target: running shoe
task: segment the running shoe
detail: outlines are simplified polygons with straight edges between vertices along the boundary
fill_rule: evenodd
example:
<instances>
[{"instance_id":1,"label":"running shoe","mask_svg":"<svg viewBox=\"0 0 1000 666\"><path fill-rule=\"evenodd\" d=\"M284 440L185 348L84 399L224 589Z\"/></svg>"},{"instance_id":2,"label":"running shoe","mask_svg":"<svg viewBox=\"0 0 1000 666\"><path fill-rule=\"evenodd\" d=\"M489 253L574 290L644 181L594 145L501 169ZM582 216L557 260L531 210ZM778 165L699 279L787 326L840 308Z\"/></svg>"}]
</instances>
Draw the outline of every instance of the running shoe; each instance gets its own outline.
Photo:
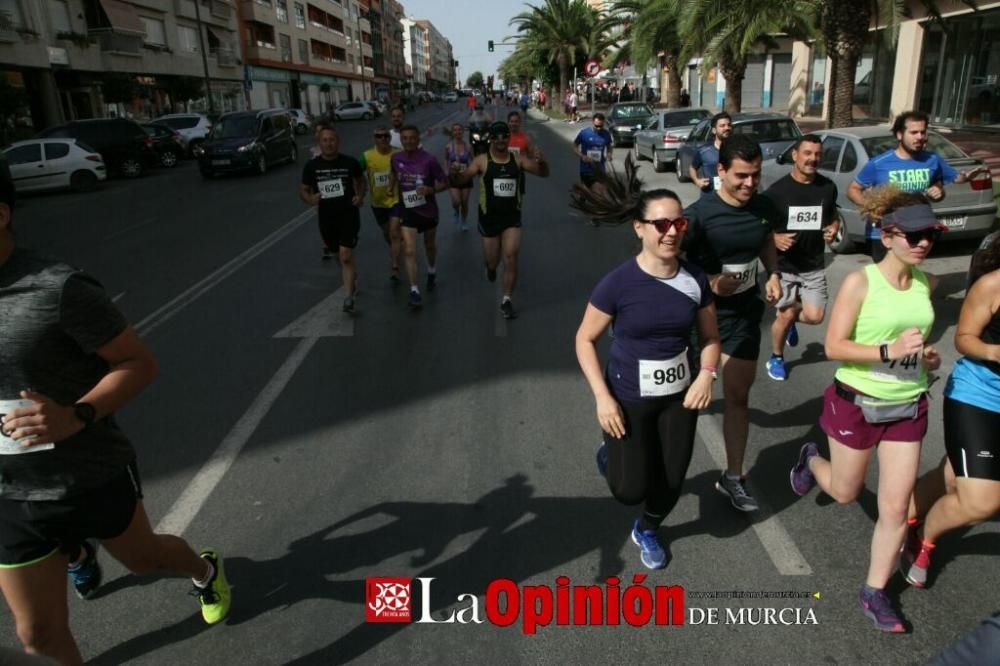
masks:
<instances>
[{"instance_id":1,"label":"running shoe","mask_svg":"<svg viewBox=\"0 0 1000 666\"><path fill-rule=\"evenodd\" d=\"M389 280L392 286L398 286L401 282L399 275L398 269L395 269L390 273Z\"/></svg>"},{"instance_id":2,"label":"running shoe","mask_svg":"<svg viewBox=\"0 0 1000 666\"><path fill-rule=\"evenodd\" d=\"M505 319L513 319L517 317L517 313L510 299L504 299L500 305L500 309Z\"/></svg>"},{"instance_id":3,"label":"running shoe","mask_svg":"<svg viewBox=\"0 0 1000 666\"><path fill-rule=\"evenodd\" d=\"M204 588L195 586L190 595L198 597L204 621L211 626L225 619L229 612L231 601L231 590L224 573L223 561L219 554L214 549L207 549L200 552L200 557L210 562L214 569L214 573L208 585Z\"/></svg>"},{"instance_id":4,"label":"running shoe","mask_svg":"<svg viewBox=\"0 0 1000 666\"><path fill-rule=\"evenodd\" d=\"M608 456L607 444L602 440L596 452L596 462L599 473L605 477L607 476Z\"/></svg>"},{"instance_id":5,"label":"running shoe","mask_svg":"<svg viewBox=\"0 0 1000 666\"><path fill-rule=\"evenodd\" d=\"M455 226L459 226L461 223L461 218L459 210L453 210L453 222Z\"/></svg>"},{"instance_id":6,"label":"running shoe","mask_svg":"<svg viewBox=\"0 0 1000 666\"><path fill-rule=\"evenodd\" d=\"M659 541L655 530L650 530L640 531L640 523L637 519L634 524L631 536L634 543L641 548L641 552L640 557L642 562L647 568L654 569L661 569L666 567L667 563L667 555Z\"/></svg>"},{"instance_id":7,"label":"running shoe","mask_svg":"<svg viewBox=\"0 0 1000 666\"><path fill-rule=\"evenodd\" d=\"M76 565L67 568L68 575L74 587L77 596L81 599L89 599L101 585L102 579L102 571L97 556L96 546L89 541L85 541L80 545L84 555L83 561Z\"/></svg>"},{"instance_id":8,"label":"running shoe","mask_svg":"<svg viewBox=\"0 0 1000 666\"><path fill-rule=\"evenodd\" d=\"M899 558L899 570L909 584L915 588L922 589L926 587L928 570L931 564L930 559L931 550L918 539L915 547L905 544Z\"/></svg>"},{"instance_id":9,"label":"running shoe","mask_svg":"<svg viewBox=\"0 0 1000 666\"><path fill-rule=\"evenodd\" d=\"M426 287L428 291L434 291L436 286L436 273L428 273L426 279Z\"/></svg>"},{"instance_id":10,"label":"running shoe","mask_svg":"<svg viewBox=\"0 0 1000 666\"><path fill-rule=\"evenodd\" d=\"M721 493L729 498L733 506L740 511L748 512L757 511L759 507L755 499L747 493L744 485L745 481L744 477L737 479L730 479L724 472L714 486Z\"/></svg>"},{"instance_id":11,"label":"running shoe","mask_svg":"<svg viewBox=\"0 0 1000 666\"><path fill-rule=\"evenodd\" d=\"M491 269L487 267L486 270L486 277L489 282L495 282L497 277L497 273L496 269Z\"/></svg>"},{"instance_id":12,"label":"running shoe","mask_svg":"<svg viewBox=\"0 0 1000 666\"><path fill-rule=\"evenodd\" d=\"M416 309L422 307L422 299L421 294L417 291L411 290L409 295L409 299L408 303L411 308Z\"/></svg>"},{"instance_id":13,"label":"running shoe","mask_svg":"<svg viewBox=\"0 0 1000 666\"><path fill-rule=\"evenodd\" d=\"M795 322L793 322L790 327L787 333L786 338L786 343L791 347L796 347L799 342L799 336Z\"/></svg>"},{"instance_id":14,"label":"running shoe","mask_svg":"<svg viewBox=\"0 0 1000 666\"><path fill-rule=\"evenodd\" d=\"M787 378L787 373L784 364L783 358L772 354L766 364L767 373L770 378L776 381L785 381Z\"/></svg>"},{"instance_id":15,"label":"running shoe","mask_svg":"<svg viewBox=\"0 0 1000 666\"><path fill-rule=\"evenodd\" d=\"M355 302L352 297L348 297L344 299L342 308L345 313L353 314L355 311Z\"/></svg>"},{"instance_id":16,"label":"running shoe","mask_svg":"<svg viewBox=\"0 0 1000 666\"><path fill-rule=\"evenodd\" d=\"M809 442L801 447L797 463L793 467L790 472L790 481L793 491L800 497L806 495L816 484L815 478L809 467L809 459L819 454L817 444Z\"/></svg>"},{"instance_id":17,"label":"running shoe","mask_svg":"<svg viewBox=\"0 0 1000 666\"><path fill-rule=\"evenodd\" d=\"M332 251L327 247L323 247L322 261L327 261L332 259L334 255Z\"/></svg>"},{"instance_id":18,"label":"running shoe","mask_svg":"<svg viewBox=\"0 0 1000 666\"><path fill-rule=\"evenodd\" d=\"M860 607L866 616L874 622L876 628L882 631L892 633L905 633L905 627L902 619L892 606L888 598L883 590L876 590L868 595L863 587L858 598Z\"/></svg>"}]
</instances>

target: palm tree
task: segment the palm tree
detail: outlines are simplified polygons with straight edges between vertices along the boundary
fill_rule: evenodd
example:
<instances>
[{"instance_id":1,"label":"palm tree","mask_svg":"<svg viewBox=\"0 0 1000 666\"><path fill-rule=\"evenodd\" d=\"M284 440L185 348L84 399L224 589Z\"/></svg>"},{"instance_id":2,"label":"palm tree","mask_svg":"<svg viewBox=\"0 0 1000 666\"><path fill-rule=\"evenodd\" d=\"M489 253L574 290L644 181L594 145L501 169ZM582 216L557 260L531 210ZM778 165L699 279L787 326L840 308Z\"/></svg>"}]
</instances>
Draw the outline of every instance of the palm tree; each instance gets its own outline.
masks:
<instances>
[{"instance_id":1,"label":"palm tree","mask_svg":"<svg viewBox=\"0 0 1000 666\"><path fill-rule=\"evenodd\" d=\"M742 85L748 57L753 50L762 46L767 49L777 48L774 36L782 33L804 41L815 33L817 7L814 0L745 0L739 3L728 0L683 0L678 32L684 40L680 56L682 63L699 54L703 57L702 68L709 68L717 64L726 81L725 111L738 113L741 109ZM866 2L871 0L852 0L852 2ZM842 0L825 0L832 3Z\"/></svg>"},{"instance_id":2,"label":"palm tree","mask_svg":"<svg viewBox=\"0 0 1000 666\"><path fill-rule=\"evenodd\" d=\"M907 16L906 5L898 0L819 0L821 5L821 29L827 52L832 62L830 106L827 110L827 127L842 127L851 125L853 118L853 100L858 59L870 37L870 30L873 13L877 11L880 24L887 25L892 34L896 30L901 19ZM933 20L942 20L938 3L933 0L920 0ZM961 0L964 4L976 10L978 4L973 0Z\"/></svg>"},{"instance_id":3,"label":"palm tree","mask_svg":"<svg viewBox=\"0 0 1000 666\"><path fill-rule=\"evenodd\" d=\"M624 43L617 53L613 65L630 60L638 70L644 70L653 62L658 63L661 74L661 101L671 108L680 106L681 75L683 63L679 58L680 54L678 28L682 0L616 0L611 14L624 24Z\"/></svg>"},{"instance_id":4,"label":"palm tree","mask_svg":"<svg viewBox=\"0 0 1000 666\"><path fill-rule=\"evenodd\" d=\"M556 65L559 72L559 100L564 97L568 88L570 68L591 54L592 49L600 45L600 40L594 38L594 32L606 21L583 0L545 0L541 7L528 5L530 9L515 16L510 22L524 38L530 39L536 49L544 48L548 55L548 61ZM556 97L551 95L550 102Z\"/></svg>"}]
</instances>

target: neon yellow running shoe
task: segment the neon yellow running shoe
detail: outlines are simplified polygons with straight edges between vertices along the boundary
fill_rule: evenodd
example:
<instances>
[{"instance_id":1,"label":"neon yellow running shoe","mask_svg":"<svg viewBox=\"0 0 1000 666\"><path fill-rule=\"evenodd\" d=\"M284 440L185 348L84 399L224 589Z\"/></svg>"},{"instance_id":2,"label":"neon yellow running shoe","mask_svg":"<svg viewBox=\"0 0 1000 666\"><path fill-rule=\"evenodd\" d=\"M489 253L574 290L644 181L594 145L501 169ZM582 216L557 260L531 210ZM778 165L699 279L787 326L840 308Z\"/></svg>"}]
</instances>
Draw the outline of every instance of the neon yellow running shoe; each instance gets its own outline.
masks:
<instances>
[{"instance_id":1,"label":"neon yellow running shoe","mask_svg":"<svg viewBox=\"0 0 1000 666\"><path fill-rule=\"evenodd\" d=\"M222 557L213 549L205 549L199 555L211 563L215 572L209 584L204 588L195 586L191 594L199 598L203 620L210 625L217 624L226 618L230 609L231 599L231 590L225 576Z\"/></svg>"}]
</instances>

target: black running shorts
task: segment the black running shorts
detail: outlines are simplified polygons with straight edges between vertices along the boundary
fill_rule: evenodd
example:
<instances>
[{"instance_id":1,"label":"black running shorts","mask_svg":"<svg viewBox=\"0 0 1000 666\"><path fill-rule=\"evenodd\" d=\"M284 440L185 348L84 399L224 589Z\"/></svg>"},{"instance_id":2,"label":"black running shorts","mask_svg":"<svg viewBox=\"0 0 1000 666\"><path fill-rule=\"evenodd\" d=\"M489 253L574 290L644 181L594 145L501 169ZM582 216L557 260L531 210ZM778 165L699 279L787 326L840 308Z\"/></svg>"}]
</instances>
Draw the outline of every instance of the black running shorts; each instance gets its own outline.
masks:
<instances>
[{"instance_id":1,"label":"black running shorts","mask_svg":"<svg viewBox=\"0 0 1000 666\"><path fill-rule=\"evenodd\" d=\"M354 249L357 245L360 229L360 211L353 207L352 211L335 216L319 217L319 230L326 247L335 252L341 247Z\"/></svg>"},{"instance_id":2,"label":"black running shorts","mask_svg":"<svg viewBox=\"0 0 1000 666\"><path fill-rule=\"evenodd\" d=\"M761 331L761 323L764 311L764 302L755 298L739 311L717 310L718 327L721 340L721 352L734 358L757 361L759 357L762 336Z\"/></svg>"},{"instance_id":3,"label":"black running shorts","mask_svg":"<svg viewBox=\"0 0 1000 666\"><path fill-rule=\"evenodd\" d=\"M438 219L426 217L412 212L405 209L403 210L401 226L405 228L411 228L416 229L418 233L423 233L427 231L435 229L438 225Z\"/></svg>"},{"instance_id":4,"label":"black running shorts","mask_svg":"<svg viewBox=\"0 0 1000 666\"><path fill-rule=\"evenodd\" d=\"M956 477L984 479L994 481L1000 481L1000 439L997 435L1000 430L1000 413L984 409L946 396L944 402L944 431L946 451Z\"/></svg>"}]
</instances>

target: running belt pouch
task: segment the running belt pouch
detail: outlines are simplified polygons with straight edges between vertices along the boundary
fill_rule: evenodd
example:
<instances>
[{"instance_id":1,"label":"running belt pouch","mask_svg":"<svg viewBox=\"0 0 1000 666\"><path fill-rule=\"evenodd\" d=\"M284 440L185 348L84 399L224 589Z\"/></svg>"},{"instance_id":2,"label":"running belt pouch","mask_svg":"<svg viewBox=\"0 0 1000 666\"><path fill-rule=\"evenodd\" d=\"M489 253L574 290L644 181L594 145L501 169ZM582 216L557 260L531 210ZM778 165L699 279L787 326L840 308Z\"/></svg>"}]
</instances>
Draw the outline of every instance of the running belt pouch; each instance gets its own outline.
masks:
<instances>
[{"instance_id":1,"label":"running belt pouch","mask_svg":"<svg viewBox=\"0 0 1000 666\"><path fill-rule=\"evenodd\" d=\"M861 408L865 422L872 424L878 424L899 421L906 419L915 419L918 413L919 397L911 401L902 403L894 401L881 401L864 396L857 395L854 402Z\"/></svg>"}]
</instances>

